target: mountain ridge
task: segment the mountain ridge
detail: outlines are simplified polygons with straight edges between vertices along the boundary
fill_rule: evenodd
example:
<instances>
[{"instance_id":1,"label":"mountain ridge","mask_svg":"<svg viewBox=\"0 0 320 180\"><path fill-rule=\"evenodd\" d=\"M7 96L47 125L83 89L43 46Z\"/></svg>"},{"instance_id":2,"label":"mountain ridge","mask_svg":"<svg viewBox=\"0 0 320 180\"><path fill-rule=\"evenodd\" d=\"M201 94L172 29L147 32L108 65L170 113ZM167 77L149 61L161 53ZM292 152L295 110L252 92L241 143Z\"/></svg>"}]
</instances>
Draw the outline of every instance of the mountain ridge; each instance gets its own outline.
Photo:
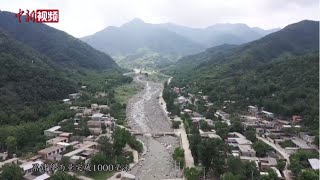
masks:
<instances>
[{"instance_id":1,"label":"mountain ridge","mask_svg":"<svg viewBox=\"0 0 320 180\"><path fill-rule=\"evenodd\" d=\"M60 65L60 67L77 68L103 69L112 68L118 68L117 64L114 62L110 56L95 49L90 46L82 41L62 31L49 26L42 23L25 22L26 15L21 17L22 22L20 24L17 20L14 13L9 12L5 11L0 11L0 28L9 35L47 56L56 63Z\"/></svg>"},{"instance_id":2,"label":"mountain ridge","mask_svg":"<svg viewBox=\"0 0 320 180\"><path fill-rule=\"evenodd\" d=\"M319 94L319 78L317 75L319 72L319 61L318 57L319 51L319 21L310 21L307 20L289 25L279 31L270 34L255 41L240 45L235 46L229 45L214 47L198 54L183 57L176 62L173 66L163 69L164 72L174 77L173 82L177 87L186 87L192 92L196 93L200 91L209 96L210 100L217 106L225 106L223 101L232 100L236 102L238 111L245 109L249 105L257 105L280 116L287 119L293 115L301 115L304 119L303 123L309 127L312 127L318 124Z\"/></svg>"}]
</instances>

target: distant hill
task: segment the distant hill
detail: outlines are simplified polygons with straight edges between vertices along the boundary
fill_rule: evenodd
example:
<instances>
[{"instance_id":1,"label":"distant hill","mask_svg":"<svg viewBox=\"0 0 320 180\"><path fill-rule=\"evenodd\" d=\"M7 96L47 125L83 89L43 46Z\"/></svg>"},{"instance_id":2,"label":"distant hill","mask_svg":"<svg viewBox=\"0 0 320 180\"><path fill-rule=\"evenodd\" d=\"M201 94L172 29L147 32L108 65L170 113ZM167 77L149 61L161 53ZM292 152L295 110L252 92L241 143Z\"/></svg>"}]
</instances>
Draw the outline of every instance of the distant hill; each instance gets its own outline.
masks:
<instances>
[{"instance_id":1,"label":"distant hill","mask_svg":"<svg viewBox=\"0 0 320 180\"><path fill-rule=\"evenodd\" d=\"M112 55L127 55L135 52L137 49L146 47L154 51L162 54L177 55L190 54L198 52L202 49L202 46L178 34L156 26L156 25L146 23L139 19L135 19L119 27L108 27L103 30L98 32L93 35L82 38L81 39L98 49L108 53Z\"/></svg>"},{"instance_id":2,"label":"distant hill","mask_svg":"<svg viewBox=\"0 0 320 180\"><path fill-rule=\"evenodd\" d=\"M212 48L198 54L184 57L179 60L172 66L166 69L166 73L173 75L178 85L187 87L195 92L200 90L209 95L211 100L218 104L222 105L225 100L233 100L237 102L238 107L245 109L247 105L257 105L265 107L265 109L286 117L297 114L303 116L307 125L312 125L318 124L319 94L319 61L318 57L319 51L319 22L308 20L289 25L283 29L252 42L237 46L225 45Z\"/></svg>"},{"instance_id":3,"label":"distant hill","mask_svg":"<svg viewBox=\"0 0 320 180\"><path fill-rule=\"evenodd\" d=\"M0 29L15 39L22 42L50 58L56 64L62 67L73 68L86 68L95 69L118 68L117 64L112 60L112 58L105 54L96 50L80 40L71 36L64 32L56 29L44 24L40 23L25 22L24 17L22 19L23 23L19 23L15 16L15 14L10 12L0 11Z\"/></svg>"},{"instance_id":4,"label":"distant hill","mask_svg":"<svg viewBox=\"0 0 320 180\"><path fill-rule=\"evenodd\" d=\"M279 28L275 29L265 30L257 27L251 28L245 24L216 24L212 26L205 28L191 28L183 26L176 25L174 24L169 23L165 24L161 24L162 27L177 33L207 47L217 46L224 44L241 44L255 40L273 32L280 30Z\"/></svg>"},{"instance_id":5,"label":"distant hill","mask_svg":"<svg viewBox=\"0 0 320 180\"><path fill-rule=\"evenodd\" d=\"M182 56L193 54L212 46L221 45L226 43L231 44L240 44L257 39L276 30L271 30L265 31L258 28L251 28L243 24L220 24L205 28L191 28L168 23L164 24L152 24L146 23L139 19L135 19L119 27L108 27L92 35L84 37L81 39L96 48L113 56L121 65L125 64L128 67L144 66L153 68L167 66L169 62L174 62ZM143 53L142 53L141 49L149 49ZM154 62L158 65L153 66ZM154 56L155 52L158 56Z\"/></svg>"}]
</instances>

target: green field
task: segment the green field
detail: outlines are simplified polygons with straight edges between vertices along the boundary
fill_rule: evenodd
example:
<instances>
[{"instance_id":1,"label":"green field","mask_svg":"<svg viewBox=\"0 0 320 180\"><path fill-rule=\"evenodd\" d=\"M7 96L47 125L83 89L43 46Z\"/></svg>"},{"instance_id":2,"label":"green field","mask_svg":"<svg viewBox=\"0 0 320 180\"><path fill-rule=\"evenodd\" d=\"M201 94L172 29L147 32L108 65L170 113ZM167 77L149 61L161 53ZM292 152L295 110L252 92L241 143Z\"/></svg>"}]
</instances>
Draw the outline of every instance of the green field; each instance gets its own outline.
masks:
<instances>
[{"instance_id":1,"label":"green field","mask_svg":"<svg viewBox=\"0 0 320 180\"><path fill-rule=\"evenodd\" d=\"M133 82L129 84L125 84L120 86L116 88L115 89L115 96L116 100L122 104L125 103L127 103L128 99L130 98L137 93L143 89L143 87L142 86L137 84Z\"/></svg>"},{"instance_id":2,"label":"green field","mask_svg":"<svg viewBox=\"0 0 320 180\"><path fill-rule=\"evenodd\" d=\"M146 78L145 76L146 80L159 83L163 83L167 81L167 80L171 77L163 74L155 73L151 73L153 74L149 74Z\"/></svg>"}]
</instances>

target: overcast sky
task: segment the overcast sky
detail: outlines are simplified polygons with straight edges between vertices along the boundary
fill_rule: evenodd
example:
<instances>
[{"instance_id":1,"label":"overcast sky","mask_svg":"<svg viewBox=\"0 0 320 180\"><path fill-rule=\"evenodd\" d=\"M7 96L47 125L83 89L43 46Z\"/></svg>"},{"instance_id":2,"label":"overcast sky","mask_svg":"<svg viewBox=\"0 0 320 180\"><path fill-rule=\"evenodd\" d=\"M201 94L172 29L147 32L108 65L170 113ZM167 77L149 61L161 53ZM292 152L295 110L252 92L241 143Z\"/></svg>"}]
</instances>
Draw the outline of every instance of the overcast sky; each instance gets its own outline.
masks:
<instances>
[{"instance_id":1,"label":"overcast sky","mask_svg":"<svg viewBox=\"0 0 320 180\"><path fill-rule=\"evenodd\" d=\"M66 32L76 37L81 37L92 34L108 26L119 26L135 18L139 18L148 23L164 23L169 22L192 27L204 27L219 23L245 23L252 27L257 26L266 29L281 27L282 28L287 25L304 19L319 20L319 7L318 0L0 0L1 4L0 9L13 12L18 12L19 8L23 10L30 9L28 10L45 9L59 9L60 13L60 22L50 25Z\"/></svg>"}]
</instances>

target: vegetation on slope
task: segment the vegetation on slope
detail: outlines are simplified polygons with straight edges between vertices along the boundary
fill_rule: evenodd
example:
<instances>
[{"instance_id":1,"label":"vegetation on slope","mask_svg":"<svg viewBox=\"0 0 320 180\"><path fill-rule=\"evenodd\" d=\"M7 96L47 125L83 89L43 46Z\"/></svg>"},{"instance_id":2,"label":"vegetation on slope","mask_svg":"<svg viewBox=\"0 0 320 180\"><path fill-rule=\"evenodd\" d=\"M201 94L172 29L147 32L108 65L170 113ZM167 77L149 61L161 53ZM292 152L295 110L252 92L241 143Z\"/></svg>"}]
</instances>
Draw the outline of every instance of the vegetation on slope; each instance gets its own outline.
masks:
<instances>
[{"instance_id":1,"label":"vegetation on slope","mask_svg":"<svg viewBox=\"0 0 320 180\"><path fill-rule=\"evenodd\" d=\"M22 42L26 45L31 47L46 56L50 58L54 64L60 65L59 68L86 68L95 69L118 68L117 64L107 55L101 52L96 50L80 40L71 36L64 32L53 28L47 25L40 23L29 23L25 22L25 15L21 19L22 23L19 23L15 16L15 14L10 12L0 11L0 28L10 36L17 40Z\"/></svg>"},{"instance_id":2,"label":"vegetation on slope","mask_svg":"<svg viewBox=\"0 0 320 180\"><path fill-rule=\"evenodd\" d=\"M319 23L311 21L303 21L298 23L291 25L278 32L269 35L257 41L236 47L213 51L209 50L201 54L185 57L178 61L175 67L171 67L170 71L165 71L175 77L172 83L180 87L187 87L189 92L196 93L200 91L209 96L214 105L223 106L225 100L230 100L236 101L236 106L231 110L245 110L247 105L257 105L284 117L288 118L292 115L302 115L304 119L304 123L310 127L317 129L318 119L319 79L318 75L319 69L318 52L319 46L317 40L319 36ZM193 65L188 66L192 61ZM185 68L180 69L180 65Z\"/></svg>"}]
</instances>

